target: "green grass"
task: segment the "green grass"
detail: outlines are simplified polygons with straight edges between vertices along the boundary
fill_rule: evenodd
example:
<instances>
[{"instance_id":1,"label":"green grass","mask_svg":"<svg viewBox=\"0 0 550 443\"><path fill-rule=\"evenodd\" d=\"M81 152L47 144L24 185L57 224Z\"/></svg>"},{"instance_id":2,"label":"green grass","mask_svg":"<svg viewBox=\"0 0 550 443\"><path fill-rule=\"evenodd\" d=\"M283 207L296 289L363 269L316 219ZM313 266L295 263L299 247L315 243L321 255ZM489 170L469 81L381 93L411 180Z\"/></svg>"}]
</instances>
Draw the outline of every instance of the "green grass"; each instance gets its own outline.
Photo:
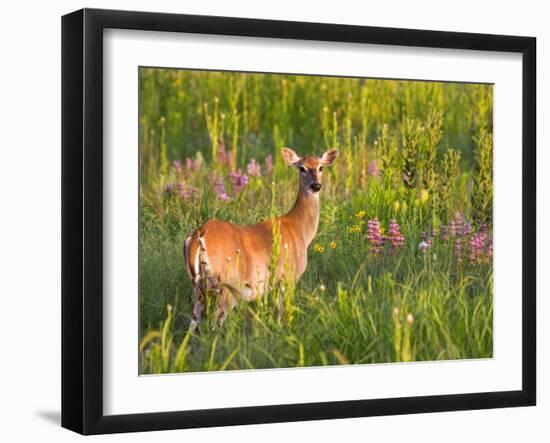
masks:
<instances>
[{"instance_id":1,"label":"green grass","mask_svg":"<svg viewBox=\"0 0 550 443\"><path fill-rule=\"evenodd\" d=\"M491 218L492 196L490 155L492 122L492 86L476 85L261 75L144 69L140 71L140 150L141 154L140 295L141 373L152 373L372 363L492 357L493 334L492 260L468 258L470 235L446 238L441 233L457 210L472 222L474 233ZM295 288L275 288L255 303L239 303L220 329L207 319L201 323L200 332L192 335L187 332L191 310L191 286L184 268L181 245L188 234L211 217L238 223L253 223L270 217L272 198L278 215L291 208L297 191L297 171L284 165L277 150L287 144L303 155L338 146L341 155L323 178L320 225L314 244L324 247L322 253L309 248L307 270ZM387 231L390 218L398 221L405 239L405 246L394 253L371 254L366 221L377 217ZM240 194L233 192L227 174L245 166L252 157L263 164L267 154L274 156L274 173L253 178ZM199 151L203 162L199 171L177 173L172 167L172 160L196 159ZM178 182L199 189L192 199L165 192L166 186ZM224 163L214 156L221 139L233 155L233 164ZM231 200L218 199L213 184L214 177L223 178ZM431 246L425 254L418 248L423 233L435 230ZM412 124L418 126L418 140L403 149ZM461 154L456 169L448 164L448 147ZM375 159L383 175L379 178L369 174L368 165ZM403 170L414 172L415 184L408 184L401 178ZM457 237L465 249L459 260L454 250ZM282 295L286 310L281 313L276 301Z\"/></svg>"}]
</instances>

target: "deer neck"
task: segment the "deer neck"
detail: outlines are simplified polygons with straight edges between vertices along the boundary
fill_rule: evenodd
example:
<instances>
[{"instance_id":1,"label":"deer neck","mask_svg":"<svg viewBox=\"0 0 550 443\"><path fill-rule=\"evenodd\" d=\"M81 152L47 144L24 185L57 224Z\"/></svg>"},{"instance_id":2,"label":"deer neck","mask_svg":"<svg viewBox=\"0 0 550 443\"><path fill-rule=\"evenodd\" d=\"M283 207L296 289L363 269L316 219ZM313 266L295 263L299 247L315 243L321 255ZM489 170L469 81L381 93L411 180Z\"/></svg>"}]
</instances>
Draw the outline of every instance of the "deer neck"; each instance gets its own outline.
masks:
<instances>
[{"instance_id":1,"label":"deer neck","mask_svg":"<svg viewBox=\"0 0 550 443\"><path fill-rule=\"evenodd\" d=\"M316 234L318 228L320 207L319 202L319 193L312 193L300 187L295 204L285 217L291 221L297 232L305 242L307 247L312 241Z\"/></svg>"}]
</instances>

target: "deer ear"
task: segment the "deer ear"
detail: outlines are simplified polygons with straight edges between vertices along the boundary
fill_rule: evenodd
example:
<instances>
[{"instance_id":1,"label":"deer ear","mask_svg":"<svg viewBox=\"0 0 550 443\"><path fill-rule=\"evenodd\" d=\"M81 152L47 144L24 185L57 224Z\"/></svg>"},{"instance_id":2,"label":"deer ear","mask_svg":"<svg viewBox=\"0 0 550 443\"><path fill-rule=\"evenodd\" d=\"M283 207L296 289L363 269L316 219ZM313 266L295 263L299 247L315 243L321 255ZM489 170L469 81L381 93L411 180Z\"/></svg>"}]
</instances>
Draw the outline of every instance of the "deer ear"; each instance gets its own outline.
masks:
<instances>
[{"instance_id":1,"label":"deer ear","mask_svg":"<svg viewBox=\"0 0 550 443\"><path fill-rule=\"evenodd\" d=\"M295 151L289 148L281 148L281 153L283 157L283 158L288 165L295 165L300 159L298 155L297 155Z\"/></svg>"},{"instance_id":2,"label":"deer ear","mask_svg":"<svg viewBox=\"0 0 550 443\"><path fill-rule=\"evenodd\" d=\"M329 166L330 165L335 161L338 155L338 150L336 149L331 149L323 154L321 158L321 162L325 165Z\"/></svg>"}]
</instances>

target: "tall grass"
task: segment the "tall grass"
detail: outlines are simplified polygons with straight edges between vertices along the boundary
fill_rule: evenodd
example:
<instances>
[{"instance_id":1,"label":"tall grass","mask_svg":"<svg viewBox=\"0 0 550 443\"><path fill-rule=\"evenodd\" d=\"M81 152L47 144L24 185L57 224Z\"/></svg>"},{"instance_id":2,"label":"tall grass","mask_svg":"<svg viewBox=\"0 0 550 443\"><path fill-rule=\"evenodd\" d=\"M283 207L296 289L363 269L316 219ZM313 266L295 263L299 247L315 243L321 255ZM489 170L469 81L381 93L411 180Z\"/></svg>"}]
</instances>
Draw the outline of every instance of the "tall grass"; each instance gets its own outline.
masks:
<instances>
[{"instance_id":1,"label":"tall grass","mask_svg":"<svg viewBox=\"0 0 550 443\"><path fill-rule=\"evenodd\" d=\"M140 68L140 218L140 352L142 373L151 373L473 358L492 357L492 161L492 87L487 85L210 72ZM278 148L291 145L300 155L319 153L336 146L342 154L324 176L318 235L308 253L308 269L297 284L276 287L253 303L239 302L220 329L207 319L195 335L187 332L191 309L191 289L182 258L182 240L198 226L212 217L246 225L286 212L293 204L297 189L297 172L284 165ZM405 244L393 251L387 242L377 254L367 236L367 221L377 218L388 237L390 222L399 225Z\"/></svg>"}]
</instances>

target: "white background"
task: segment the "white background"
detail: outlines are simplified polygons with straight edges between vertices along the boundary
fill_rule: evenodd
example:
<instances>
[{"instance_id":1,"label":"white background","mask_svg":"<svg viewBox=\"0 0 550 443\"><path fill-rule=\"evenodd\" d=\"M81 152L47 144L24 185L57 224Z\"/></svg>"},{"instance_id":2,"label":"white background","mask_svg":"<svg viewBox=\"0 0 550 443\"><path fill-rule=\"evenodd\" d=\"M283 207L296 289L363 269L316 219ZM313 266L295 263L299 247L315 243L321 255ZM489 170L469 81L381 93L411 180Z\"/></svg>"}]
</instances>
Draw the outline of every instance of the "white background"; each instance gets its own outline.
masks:
<instances>
[{"instance_id":1,"label":"white background","mask_svg":"<svg viewBox=\"0 0 550 443\"><path fill-rule=\"evenodd\" d=\"M521 161L521 81L521 55L465 51L301 42L281 40L110 30L104 34L104 254L104 342L105 414L115 414L311 402L508 390L521 390L521 281L516 273L521 267L521 241L507 241L507 233L521 229L521 175L516 170ZM361 365L349 367L310 368L246 371L137 377L136 344L139 340L137 318L127 312L138 312L138 203L137 70L139 65L274 72L284 72L441 80L494 82L495 191L494 202L495 259L494 264L494 358L472 361L422 362L410 364Z\"/></svg>"},{"instance_id":2,"label":"white background","mask_svg":"<svg viewBox=\"0 0 550 443\"><path fill-rule=\"evenodd\" d=\"M276 2L214 1L205 0L184 4L159 0L153 2L137 1L90 2L11 3L3 5L0 82L0 144L2 151L0 163L0 255L2 262L0 285L2 343L0 365L0 434L5 441L20 441L39 438L43 441L70 441L82 438L59 427L60 354L60 15L83 6L236 16L493 33L534 35L538 37L538 100L539 194L548 195L548 180L543 177L542 167L550 171L547 156L542 158L543 122L550 119L541 109L550 105L550 94L542 86L543 72L548 72L550 35L542 2L524 1L520 3L460 1L441 7L441 2L401 1L368 3L348 1L312 2L281 1ZM100 437L95 440L176 441L196 439L203 441L294 441L301 439L324 441L346 438L379 441L458 441L470 440L513 441L547 441L549 436L550 392L545 376L550 370L548 347L550 328L543 321L549 303L540 295L549 292L550 279L539 277L539 407L417 415L181 431ZM548 243L548 234L539 229L539 276L550 264L548 253L541 252ZM539 226L548 223L548 202L544 207L539 196Z\"/></svg>"}]
</instances>

